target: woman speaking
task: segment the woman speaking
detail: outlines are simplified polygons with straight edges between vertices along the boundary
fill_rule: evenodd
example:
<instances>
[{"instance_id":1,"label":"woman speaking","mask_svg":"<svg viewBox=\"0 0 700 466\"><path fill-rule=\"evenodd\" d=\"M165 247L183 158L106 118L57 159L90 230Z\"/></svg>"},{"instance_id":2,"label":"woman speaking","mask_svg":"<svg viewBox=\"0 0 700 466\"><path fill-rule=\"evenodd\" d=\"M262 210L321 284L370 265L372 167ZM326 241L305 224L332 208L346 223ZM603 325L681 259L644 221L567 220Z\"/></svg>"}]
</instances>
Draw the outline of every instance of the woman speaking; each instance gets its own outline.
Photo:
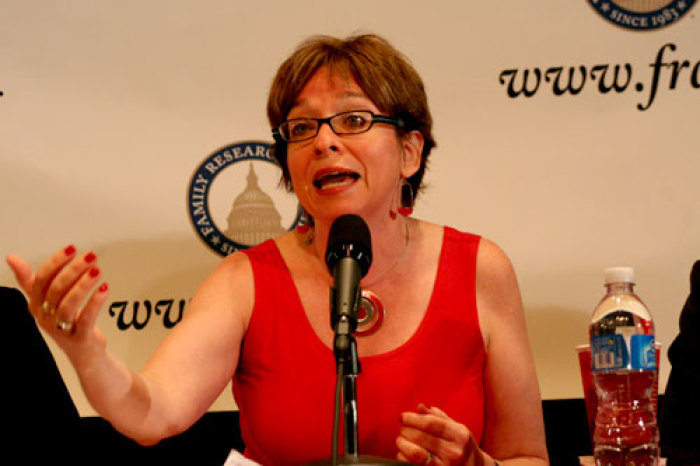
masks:
<instances>
[{"instance_id":1,"label":"woman speaking","mask_svg":"<svg viewBox=\"0 0 700 466\"><path fill-rule=\"evenodd\" d=\"M140 372L133 372L109 353L103 334L94 324L109 292L94 252L79 254L73 245L60 250L35 271L18 255L7 259L29 300L30 312L67 355L79 375L87 397L98 413L124 434L146 445L183 431L196 422L232 379L247 458L262 464L306 463L330 457L335 372L328 296L333 280L325 261L329 232L336 218L353 213L367 224L371 237L373 263L361 281L363 312L355 335L362 369L357 388L360 453L416 463L484 465L501 464L547 464L540 397L515 274L508 258L497 245L482 237L412 218L413 201L420 193L427 160L434 145L432 121L422 80L406 58L380 36L362 35L344 39L313 37L301 44L279 68L270 89L267 111L275 142L273 150L282 170L283 184L295 193L308 218L306 226L225 258L198 288L181 322L170 332Z\"/></svg>"}]
</instances>

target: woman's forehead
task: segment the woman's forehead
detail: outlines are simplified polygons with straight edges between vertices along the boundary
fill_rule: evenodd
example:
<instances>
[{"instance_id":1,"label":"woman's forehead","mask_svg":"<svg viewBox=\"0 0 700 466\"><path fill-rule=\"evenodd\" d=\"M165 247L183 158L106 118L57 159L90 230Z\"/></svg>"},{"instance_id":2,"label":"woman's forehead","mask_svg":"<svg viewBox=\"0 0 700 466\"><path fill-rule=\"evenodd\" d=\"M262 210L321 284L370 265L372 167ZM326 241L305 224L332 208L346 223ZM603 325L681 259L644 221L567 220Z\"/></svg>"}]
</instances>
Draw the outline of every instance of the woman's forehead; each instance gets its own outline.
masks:
<instances>
[{"instance_id":1,"label":"woman's forehead","mask_svg":"<svg viewBox=\"0 0 700 466\"><path fill-rule=\"evenodd\" d=\"M366 101L372 101L362 89L348 70L334 69L324 67L316 71L306 83L296 97L291 109L302 108L314 105L316 101L330 98L341 102Z\"/></svg>"}]
</instances>

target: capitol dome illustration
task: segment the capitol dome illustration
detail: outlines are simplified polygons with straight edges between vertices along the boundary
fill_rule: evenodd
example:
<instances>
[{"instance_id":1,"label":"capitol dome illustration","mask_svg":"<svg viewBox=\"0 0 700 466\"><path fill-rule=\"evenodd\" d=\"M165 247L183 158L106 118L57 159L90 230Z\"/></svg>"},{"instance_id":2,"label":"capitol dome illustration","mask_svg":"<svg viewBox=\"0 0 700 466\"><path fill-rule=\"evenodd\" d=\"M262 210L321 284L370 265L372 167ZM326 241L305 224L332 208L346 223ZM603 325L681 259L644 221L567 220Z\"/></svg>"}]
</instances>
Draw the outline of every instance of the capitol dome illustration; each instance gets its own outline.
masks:
<instances>
[{"instance_id":1,"label":"capitol dome illustration","mask_svg":"<svg viewBox=\"0 0 700 466\"><path fill-rule=\"evenodd\" d=\"M243 192L235 198L227 219L228 227L224 233L228 238L238 243L250 246L256 245L268 239L278 236L287 230L281 226L281 216L275 207L273 199L260 188L257 175L251 162L247 179L247 184Z\"/></svg>"}]
</instances>

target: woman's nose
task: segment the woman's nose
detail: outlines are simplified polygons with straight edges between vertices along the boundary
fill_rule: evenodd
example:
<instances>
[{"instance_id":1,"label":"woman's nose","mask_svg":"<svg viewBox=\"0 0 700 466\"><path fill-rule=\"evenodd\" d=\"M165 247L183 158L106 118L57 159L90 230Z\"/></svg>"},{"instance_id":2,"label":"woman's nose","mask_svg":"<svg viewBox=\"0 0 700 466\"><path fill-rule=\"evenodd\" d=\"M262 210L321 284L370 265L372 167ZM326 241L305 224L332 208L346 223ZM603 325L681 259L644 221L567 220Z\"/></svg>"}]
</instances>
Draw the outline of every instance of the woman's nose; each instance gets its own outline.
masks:
<instances>
[{"instance_id":1,"label":"woman's nose","mask_svg":"<svg viewBox=\"0 0 700 466\"><path fill-rule=\"evenodd\" d=\"M320 125L318 133L315 137L314 142L316 156L322 156L330 152L337 152L339 149L339 137L332 129L329 123L324 122Z\"/></svg>"}]
</instances>

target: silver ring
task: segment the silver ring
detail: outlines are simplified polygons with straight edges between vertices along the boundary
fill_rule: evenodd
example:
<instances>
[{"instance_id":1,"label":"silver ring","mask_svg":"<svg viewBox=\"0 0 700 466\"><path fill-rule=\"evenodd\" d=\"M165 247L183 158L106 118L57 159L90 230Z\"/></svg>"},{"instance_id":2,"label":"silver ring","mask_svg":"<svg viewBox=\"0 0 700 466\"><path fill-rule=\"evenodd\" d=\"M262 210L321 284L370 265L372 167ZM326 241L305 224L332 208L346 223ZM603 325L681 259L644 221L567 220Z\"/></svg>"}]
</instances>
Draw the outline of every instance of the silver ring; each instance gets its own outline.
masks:
<instances>
[{"instance_id":1,"label":"silver ring","mask_svg":"<svg viewBox=\"0 0 700 466\"><path fill-rule=\"evenodd\" d=\"M44 301L41 307L44 314L53 315L55 312L55 308L51 306L49 302L48 301Z\"/></svg>"},{"instance_id":2,"label":"silver ring","mask_svg":"<svg viewBox=\"0 0 700 466\"><path fill-rule=\"evenodd\" d=\"M56 325L58 329L62 331L67 333L71 331L72 330L74 325L73 322L60 320L61 319L56 319Z\"/></svg>"}]
</instances>

